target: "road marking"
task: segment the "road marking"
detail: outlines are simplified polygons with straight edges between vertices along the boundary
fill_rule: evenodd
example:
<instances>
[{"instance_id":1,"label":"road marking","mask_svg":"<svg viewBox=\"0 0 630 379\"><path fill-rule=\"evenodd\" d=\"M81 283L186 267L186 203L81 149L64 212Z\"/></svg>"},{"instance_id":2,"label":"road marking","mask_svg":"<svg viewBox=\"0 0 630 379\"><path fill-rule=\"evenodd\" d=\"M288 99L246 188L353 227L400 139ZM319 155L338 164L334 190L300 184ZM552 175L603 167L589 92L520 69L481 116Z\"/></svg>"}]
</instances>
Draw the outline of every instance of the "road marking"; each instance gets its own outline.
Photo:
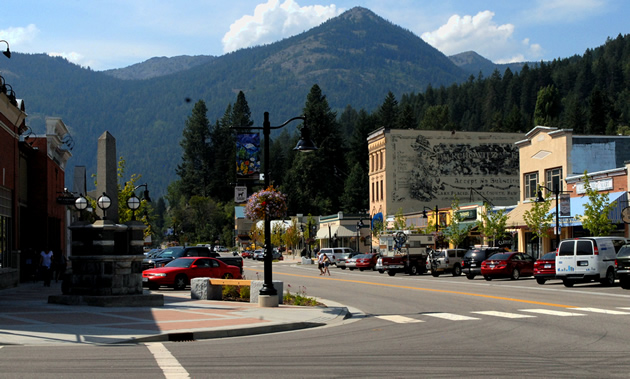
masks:
<instances>
[{"instance_id":1,"label":"road marking","mask_svg":"<svg viewBox=\"0 0 630 379\"><path fill-rule=\"evenodd\" d=\"M377 318L389 321L396 323L415 323L424 322L424 321L411 318L403 316L391 315L387 316L374 316Z\"/></svg>"},{"instance_id":2,"label":"road marking","mask_svg":"<svg viewBox=\"0 0 630 379\"><path fill-rule=\"evenodd\" d=\"M578 311L583 311L597 313L613 315L629 315L630 313L628 312L619 311L602 309L596 308L591 308L585 307L587 308L571 308Z\"/></svg>"},{"instance_id":3,"label":"road marking","mask_svg":"<svg viewBox=\"0 0 630 379\"><path fill-rule=\"evenodd\" d=\"M531 318L536 317L536 316L511 313L495 311L476 311L474 312L470 312L472 313L491 316L514 319L521 318Z\"/></svg>"},{"instance_id":4,"label":"road marking","mask_svg":"<svg viewBox=\"0 0 630 379\"><path fill-rule=\"evenodd\" d=\"M553 310L545 309L522 309L519 311L529 312L548 315L559 316L586 316L585 314L569 312ZM571 308L574 309L576 308Z\"/></svg>"},{"instance_id":5,"label":"road marking","mask_svg":"<svg viewBox=\"0 0 630 379\"><path fill-rule=\"evenodd\" d=\"M439 318L454 321L462 321L475 320L479 320L479 318L472 317L461 315L449 313L423 313L423 315Z\"/></svg>"},{"instance_id":6,"label":"road marking","mask_svg":"<svg viewBox=\"0 0 630 379\"><path fill-rule=\"evenodd\" d=\"M401 285L381 283L376 283L364 281L347 279L343 279L310 275L293 274L282 272L274 272L274 274L278 274L286 276L309 278L313 279L318 278L324 280L328 280L341 282L362 284L392 288L398 288L432 292L453 294L501 300L530 304L540 305L563 308L575 308L575 305L570 305L551 303L520 299L488 295L456 291L407 286ZM255 270L246 268L246 270L257 271Z\"/></svg>"},{"instance_id":7,"label":"road marking","mask_svg":"<svg viewBox=\"0 0 630 379\"><path fill-rule=\"evenodd\" d=\"M190 378L188 373L178 361L162 343L150 343L146 345L152 354L167 379L177 379Z\"/></svg>"}]
</instances>

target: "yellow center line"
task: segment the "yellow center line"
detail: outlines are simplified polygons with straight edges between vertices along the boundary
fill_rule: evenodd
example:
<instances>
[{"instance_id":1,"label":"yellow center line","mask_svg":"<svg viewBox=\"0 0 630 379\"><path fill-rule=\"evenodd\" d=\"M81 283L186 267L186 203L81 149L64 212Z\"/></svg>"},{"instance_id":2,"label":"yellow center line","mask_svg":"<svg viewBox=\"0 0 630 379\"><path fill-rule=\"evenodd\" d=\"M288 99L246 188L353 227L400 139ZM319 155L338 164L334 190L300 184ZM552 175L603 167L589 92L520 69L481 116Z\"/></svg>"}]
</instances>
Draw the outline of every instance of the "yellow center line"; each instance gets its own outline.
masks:
<instances>
[{"instance_id":1,"label":"yellow center line","mask_svg":"<svg viewBox=\"0 0 630 379\"><path fill-rule=\"evenodd\" d=\"M512 301L515 302L564 308L575 308L576 306L572 305L568 305L535 301L529 300L497 296L472 293L468 292L455 291L447 290L426 288L393 284L380 283L376 283L357 280L335 278L329 277L322 277L307 275L293 274L274 271L274 274L289 276L316 279L321 279L334 281L361 284L394 288L408 289L420 291L454 294L461 295L479 297L498 300ZM257 271L252 269L245 268L246 270Z\"/></svg>"}]
</instances>

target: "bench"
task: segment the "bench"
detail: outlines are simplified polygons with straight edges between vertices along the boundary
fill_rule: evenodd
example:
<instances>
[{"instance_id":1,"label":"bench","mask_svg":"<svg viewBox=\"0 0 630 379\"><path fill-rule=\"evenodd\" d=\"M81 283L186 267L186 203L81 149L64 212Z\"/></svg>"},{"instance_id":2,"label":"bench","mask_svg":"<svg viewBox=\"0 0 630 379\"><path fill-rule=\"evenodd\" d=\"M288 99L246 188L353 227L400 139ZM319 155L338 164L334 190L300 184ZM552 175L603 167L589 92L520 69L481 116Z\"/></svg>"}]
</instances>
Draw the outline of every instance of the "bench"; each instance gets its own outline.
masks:
<instances>
[{"instance_id":1,"label":"bench","mask_svg":"<svg viewBox=\"0 0 630 379\"><path fill-rule=\"evenodd\" d=\"M205 277L203 278L194 278L191 282L191 299L196 300L223 300L223 285L240 286L250 286L250 303L259 303L259 293L263 286L264 282L260 280L228 279L210 278ZM281 281L273 280L274 287L278 293L278 300L279 304L282 304L283 289L283 282Z\"/></svg>"}]
</instances>

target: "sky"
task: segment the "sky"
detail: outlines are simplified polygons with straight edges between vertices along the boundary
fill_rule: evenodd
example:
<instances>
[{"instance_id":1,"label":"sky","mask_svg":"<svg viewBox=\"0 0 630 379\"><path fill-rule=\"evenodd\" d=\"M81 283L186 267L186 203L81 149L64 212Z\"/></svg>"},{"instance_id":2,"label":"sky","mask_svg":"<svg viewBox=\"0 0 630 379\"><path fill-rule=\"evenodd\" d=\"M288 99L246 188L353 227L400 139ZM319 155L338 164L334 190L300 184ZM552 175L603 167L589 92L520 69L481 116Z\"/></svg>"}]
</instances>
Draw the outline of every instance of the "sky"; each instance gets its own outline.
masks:
<instances>
[{"instance_id":1,"label":"sky","mask_svg":"<svg viewBox=\"0 0 630 379\"><path fill-rule=\"evenodd\" d=\"M219 56L242 48L267 44L301 33L356 6L367 8L387 20L412 32L448 56L472 50L497 63L549 60L583 54L585 50L603 45L607 38L630 33L630 0L540 0L518 1L494 0L367 0L312 1L302 0L89 0L22 0L4 2L1 7L0 40L6 40L12 52L29 53L45 53L55 56L62 56L74 63L98 71L129 66L154 57L170 57L184 55L208 55ZM7 44L0 42L0 49L5 49Z\"/></svg>"}]
</instances>

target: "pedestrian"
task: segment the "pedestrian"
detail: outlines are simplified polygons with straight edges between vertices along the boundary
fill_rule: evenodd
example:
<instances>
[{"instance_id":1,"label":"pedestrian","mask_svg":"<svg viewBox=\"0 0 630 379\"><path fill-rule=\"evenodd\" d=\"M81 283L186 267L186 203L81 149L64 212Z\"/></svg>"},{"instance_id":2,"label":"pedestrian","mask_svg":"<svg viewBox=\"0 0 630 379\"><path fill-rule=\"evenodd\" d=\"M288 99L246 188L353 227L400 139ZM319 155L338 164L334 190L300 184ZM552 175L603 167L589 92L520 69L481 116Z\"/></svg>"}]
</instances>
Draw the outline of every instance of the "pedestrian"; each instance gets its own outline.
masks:
<instances>
[{"instance_id":1,"label":"pedestrian","mask_svg":"<svg viewBox=\"0 0 630 379\"><path fill-rule=\"evenodd\" d=\"M320 271L320 275L324 275L324 254L320 252L318 252L318 267Z\"/></svg>"},{"instance_id":2,"label":"pedestrian","mask_svg":"<svg viewBox=\"0 0 630 379\"><path fill-rule=\"evenodd\" d=\"M325 254L321 254L323 255L324 269L322 276L323 275L325 275L325 273L328 273L329 277L330 275L329 267L331 262L327 255Z\"/></svg>"},{"instance_id":3,"label":"pedestrian","mask_svg":"<svg viewBox=\"0 0 630 379\"><path fill-rule=\"evenodd\" d=\"M44 282L44 286L50 287L51 277L52 273L51 270L53 253L52 250L47 253L43 250L40 254L40 269L41 269Z\"/></svg>"}]
</instances>

